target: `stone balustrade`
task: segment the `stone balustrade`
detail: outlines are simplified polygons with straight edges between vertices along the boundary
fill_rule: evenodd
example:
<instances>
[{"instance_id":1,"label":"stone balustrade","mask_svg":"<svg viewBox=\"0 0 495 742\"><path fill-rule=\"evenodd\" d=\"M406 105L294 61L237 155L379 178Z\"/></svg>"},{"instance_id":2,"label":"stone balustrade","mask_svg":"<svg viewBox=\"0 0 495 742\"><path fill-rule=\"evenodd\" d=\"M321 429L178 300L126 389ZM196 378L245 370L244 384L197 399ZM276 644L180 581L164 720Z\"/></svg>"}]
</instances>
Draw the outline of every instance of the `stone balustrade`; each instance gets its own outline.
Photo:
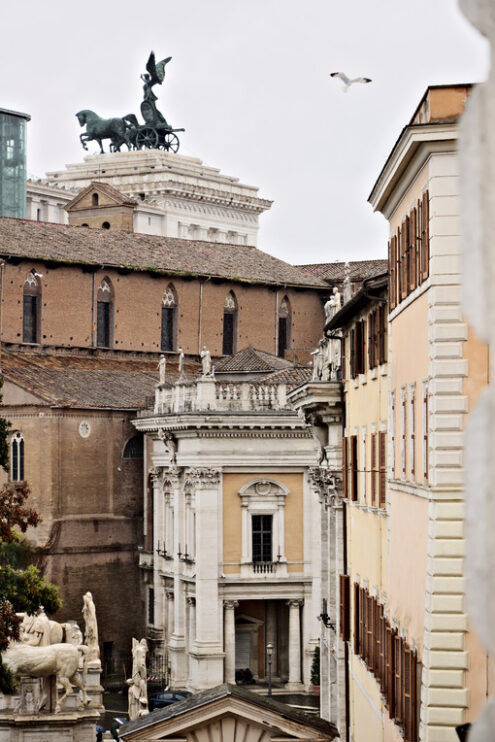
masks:
<instances>
[{"instance_id":1,"label":"stone balustrade","mask_svg":"<svg viewBox=\"0 0 495 742\"><path fill-rule=\"evenodd\" d=\"M285 384L253 383L248 382L234 383L218 381L208 377L195 382L183 381L170 386L160 385L156 388L154 408L154 414L176 414L186 412L200 412L207 411L232 412L278 410L291 410L287 402L287 388Z\"/></svg>"}]
</instances>

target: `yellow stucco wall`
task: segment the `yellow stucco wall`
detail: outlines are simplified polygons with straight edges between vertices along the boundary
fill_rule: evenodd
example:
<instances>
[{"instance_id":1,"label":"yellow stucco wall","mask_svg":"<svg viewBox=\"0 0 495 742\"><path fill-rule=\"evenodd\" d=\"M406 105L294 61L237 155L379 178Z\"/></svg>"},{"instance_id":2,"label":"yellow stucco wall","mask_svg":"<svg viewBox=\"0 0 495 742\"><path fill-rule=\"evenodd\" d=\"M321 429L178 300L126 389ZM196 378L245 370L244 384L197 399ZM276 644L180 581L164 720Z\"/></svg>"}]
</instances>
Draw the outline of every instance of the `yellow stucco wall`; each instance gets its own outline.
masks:
<instances>
[{"instance_id":1,"label":"yellow stucco wall","mask_svg":"<svg viewBox=\"0 0 495 742\"><path fill-rule=\"evenodd\" d=\"M223 562L234 562L238 564L225 564L224 569L225 574L237 574L240 570L239 564L241 559L242 543L241 499L238 493L242 486L258 478L271 479L285 486L289 491L285 501L285 552L288 562L288 572L301 572L303 567L303 473L273 473L264 472L258 475L251 473L224 473L223 479Z\"/></svg>"},{"instance_id":2,"label":"yellow stucco wall","mask_svg":"<svg viewBox=\"0 0 495 742\"><path fill-rule=\"evenodd\" d=\"M390 322L391 341L393 350L390 363L391 387L395 394L395 478L399 479L403 478L400 468L401 457L400 455L401 387L406 386L409 400L409 385L416 382L415 403L415 473L413 481L423 484L422 449L423 430L422 413L422 381L428 379L429 354L428 335L428 299L426 291ZM409 441L406 440L406 480L411 480L409 469ZM407 416L409 421L409 406L407 406ZM412 427L408 424L408 431Z\"/></svg>"},{"instance_id":3,"label":"yellow stucco wall","mask_svg":"<svg viewBox=\"0 0 495 742\"><path fill-rule=\"evenodd\" d=\"M364 661L352 654L350 660L350 686L349 698L352 739L356 741L377 742L383 739L383 706L379 687L373 675L367 670Z\"/></svg>"}]
</instances>

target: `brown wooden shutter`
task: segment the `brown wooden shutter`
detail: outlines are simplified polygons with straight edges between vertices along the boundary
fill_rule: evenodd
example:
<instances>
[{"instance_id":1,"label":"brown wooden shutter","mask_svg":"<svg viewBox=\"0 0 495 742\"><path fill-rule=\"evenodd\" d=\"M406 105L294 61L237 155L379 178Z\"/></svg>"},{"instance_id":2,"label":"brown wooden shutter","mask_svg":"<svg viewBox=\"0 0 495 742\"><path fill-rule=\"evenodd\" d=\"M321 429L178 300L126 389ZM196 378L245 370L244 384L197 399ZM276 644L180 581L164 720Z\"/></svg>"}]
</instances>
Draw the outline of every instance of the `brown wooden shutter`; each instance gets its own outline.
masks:
<instances>
[{"instance_id":1,"label":"brown wooden shutter","mask_svg":"<svg viewBox=\"0 0 495 742\"><path fill-rule=\"evenodd\" d=\"M348 460L348 440L345 436L342 439L342 461L343 483L343 494L344 498L348 498L349 496Z\"/></svg>"},{"instance_id":2,"label":"brown wooden shutter","mask_svg":"<svg viewBox=\"0 0 495 742\"><path fill-rule=\"evenodd\" d=\"M366 373L366 324L365 320L360 321L361 329L361 373Z\"/></svg>"},{"instance_id":3,"label":"brown wooden shutter","mask_svg":"<svg viewBox=\"0 0 495 742\"><path fill-rule=\"evenodd\" d=\"M375 316L373 311L369 313L367 322L368 324L368 365L370 369L374 368L375 364L374 355L375 346L374 339L374 320Z\"/></svg>"},{"instance_id":4,"label":"brown wooden shutter","mask_svg":"<svg viewBox=\"0 0 495 742\"><path fill-rule=\"evenodd\" d=\"M356 355L355 351L356 349L355 334L355 329L353 328L350 333L350 377L355 379L356 373Z\"/></svg>"},{"instance_id":5,"label":"brown wooden shutter","mask_svg":"<svg viewBox=\"0 0 495 742\"><path fill-rule=\"evenodd\" d=\"M389 716L394 719L395 715L395 645L395 633L390 626L387 625L386 632L387 633L386 646L386 701L389 712Z\"/></svg>"},{"instance_id":6,"label":"brown wooden shutter","mask_svg":"<svg viewBox=\"0 0 495 742\"><path fill-rule=\"evenodd\" d=\"M380 683L381 692L385 694L385 688L384 683L385 675L386 631L386 621L385 621L383 605L379 605L379 615L378 619L379 623L379 632L380 640L378 664L378 675Z\"/></svg>"},{"instance_id":7,"label":"brown wooden shutter","mask_svg":"<svg viewBox=\"0 0 495 742\"><path fill-rule=\"evenodd\" d=\"M340 588L340 636L343 641L348 641L350 637L350 576L346 574L342 574L339 576Z\"/></svg>"},{"instance_id":8,"label":"brown wooden shutter","mask_svg":"<svg viewBox=\"0 0 495 742\"><path fill-rule=\"evenodd\" d=\"M357 450L357 436L350 436L350 467L351 485L350 496L351 500L356 501L358 500L358 473Z\"/></svg>"},{"instance_id":9,"label":"brown wooden shutter","mask_svg":"<svg viewBox=\"0 0 495 742\"><path fill-rule=\"evenodd\" d=\"M410 228L410 223L409 216L406 216L403 225L404 253L404 287L405 297L409 296L410 290L411 252L410 247L410 240L409 236Z\"/></svg>"},{"instance_id":10,"label":"brown wooden shutter","mask_svg":"<svg viewBox=\"0 0 495 742\"><path fill-rule=\"evenodd\" d=\"M409 237L411 254L410 277L410 290L412 291L418 286L418 257L419 253L417 235L417 210L414 206L410 214L410 233Z\"/></svg>"},{"instance_id":11,"label":"brown wooden shutter","mask_svg":"<svg viewBox=\"0 0 495 742\"><path fill-rule=\"evenodd\" d=\"M403 289L403 271L402 267L403 257L403 244L401 228L399 226L396 233L397 251L397 305L402 301Z\"/></svg>"},{"instance_id":12,"label":"brown wooden shutter","mask_svg":"<svg viewBox=\"0 0 495 742\"><path fill-rule=\"evenodd\" d=\"M377 600L373 598L373 633L374 637L373 648L373 671L377 679L379 679L380 648L381 647L380 624L380 607Z\"/></svg>"},{"instance_id":13,"label":"brown wooden shutter","mask_svg":"<svg viewBox=\"0 0 495 742\"><path fill-rule=\"evenodd\" d=\"M386 305L381 304L378 309L378 363L381 365L385 363L386 359L386 316L387 318L386 309Z\"/></svg>"},{"instance_id":14,"label":"brown wooden shutter","mask_svg":"<svg viewBox=\"0 0 495 742\"><path fill-rule=\"evenodd\" d=\"M420 266L420 279L422 283L429 276L429 195L428 191L425 191L422 196L421 203L421 238L420 245L421 249Z\"/></svg>"},{"instance_id":15,"label":"brown wooden shutter","mask_svg":"<svg viewBox=\"0 0 495 742\"><path fill-rule=\"evenodd\" d=\"M386 506L386 481L387 477L386 456L386 432L380 430L378 443L379 443L378 461L379 491L378 506L382 508Z\"/></svg>"},{"instance_id":16,"label":"brown wooden shutter","mask_svg":"<svg viewBox=\"0 0 495 742\"><path fill-rule=\"evenodd\" d=\"M403 641L400 636L396 635L394 639L394 661L395 665L394 680L395 713L395 720L400 723L402 723L404 719L403 699Z\"/></svg>"},{"instance_id":17,"label":"brown wooden shutter","mask_svg":"<svg viewBox=\"0 0 495 742\"><path fill-rule=\"evenodd\" d=\"M372 671L374 666L374 610L373 599L371 595L367 594L366 607L366 662L368 669Z\"/></svg>"},{"instance_id":18,"label":"brown wooden shutter","mask_svg":"<svg viewBox=\"0 0 495 742\"><path fill-rule=\"evenodd\" d=\"M365 658L366 632L366 611L367 607L366 598L366 592L364 588L360 588L359 607L359 654L364 660Z\"/></svg>"},{"instance_id":19,"label":"brown wooden shutter","mask_svg":"<svg viewBox=\"0 0 495 742\"><path fill-rule=\"evenodd\" d=\"M348 336L344 335L342 339L341 348L342 355L341 360L341 377L344 382L347 378L346 357L347 344L348 342Z\"/></svg>"},{"instance_id":20,"label":"brown wooden shutter","mask_svg":"<svg viewBox=\"0 0 495 742\"><path fill-rule=\"evenodd\" d=\"M376 449L376 433L371 435L371 505L376 507L376 480L377 472Z\"/></svg>"},{"instance_id":21,"label":"brown wooden shutter","mask_svg":"<svg viewBox=\"0 0 495 742\"><path fill-rule=\"evenodd\" d=\"M355 582L354 585L354 625L353 646L355 655L359 657L360 649L360 589L359 584Z\"/></svg>"},{"instance_id":22,"label":"brown wooden shutter","mask_svg":"<svg viewBox=\"0 0 495 742\"><path fill-rule=\"evenodd\" d=\"M395 265L394 242L395 238L393 236L388 242L388 261L389 283L389 300L391 309L395 308Z\"/></svg>"},{"instance_id":23,"label":"brown wooden shutter","mask_svg":"<svg viewBox=\"0 0 495 742\"><path fill-rule=\"evenodd\" d=\"M416 742L415 723L415 697L416 681L414 668L415 660L412 651L408 648L404 646L403 657L403 691L404 695L403 706L404 728L405 742Z\"/></svg>"}]
</instances>

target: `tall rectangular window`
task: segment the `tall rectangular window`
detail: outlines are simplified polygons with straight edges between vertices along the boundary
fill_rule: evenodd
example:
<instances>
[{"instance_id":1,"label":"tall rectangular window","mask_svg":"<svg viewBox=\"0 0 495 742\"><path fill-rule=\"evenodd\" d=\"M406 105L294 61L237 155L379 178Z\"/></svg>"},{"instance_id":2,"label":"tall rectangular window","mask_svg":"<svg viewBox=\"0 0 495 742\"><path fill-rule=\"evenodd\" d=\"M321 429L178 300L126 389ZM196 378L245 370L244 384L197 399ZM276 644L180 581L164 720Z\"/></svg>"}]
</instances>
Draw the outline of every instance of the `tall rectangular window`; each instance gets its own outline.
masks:
<instances>
[{"instance_id":1,"label":"tall rectangular window","mask_svg":"<svg viewBox=\"0 0 495 742\"><path fill-rule=\"evenodd\" d=\"M252 515L252 548L253 562L268 562L272 561L272 542L273 520L272 515Z\"/></svg>"},{"instance_id":2,"label":"tall rectangular window","mask_svg":"<svg viewBox=\"0 0 495 742\"><path fill-rule=\"evenodd\" d=\"M97 347L110 347L110 330L111 308L111 303L106 301L97 301Z\"/></svg>"},{"instance_id":3,"label":"tall rectangular window","mask_svg":"<svg viewBox=\"0 0 495 742\"><path fill-rule=\"evenodd\" d=\"M234 352L234 326L235 314L232 312L224 312L223 317L223 332L222 355L232 355Z\"/></svg>"},{"instance_id":4,"label":"tall rectangular window","mask_svg":"<svg viewBox=\"0 0 495 742\"><path fill-rule=\"evenodd\" d=\"M409 468L411 481L415 481L416 457L416 429L415 419L416 415L415 404L415 397L416 383L411 383L409 390Z\"/></svg>"},{"instance_id":5,"label":"tall rectangular window","mask_svg":"<svg viewBox=\"0 0 495 742\"><path fill-rule=\"evenodd\" d=\"M162 306L161 341L161 350L166 351L174 351L174 318L175 308Z\"/></svg>"},{"instance_id":6,"label":"tall rectangular window","mask_svg":"<svg viewBox=\"0 0 495 742\"><path fill-rule=\"evenodd\" d=\"M424 483L427 484L429 475L428 448L428 428L429 424L428 399L428 381L426 380L422 382L423 406L422 424L423 426L423 444L422 449L423 457L423 475Z\"/></svg>"},{"instance_id":7,"label":"tall rectangular window","mask_svg":"<svg viewBox=\"0 0 495 742\"><path fill-rule=\"evenodd\" d=\"M283 358L286 350L288 346L288 335L287 331L288 317L279 317L278 338L278 356Z\"/></svg>"},{"instance_id":8,"label":"tall rectangular window","mask_svg":"<svg viewBox=\"0 0 495 742\"><path fill-rule=\"evenodd\" d=\"M38 296L23 295L23 343L37 343L38 312Z\"/></svg>"}]
</instances>

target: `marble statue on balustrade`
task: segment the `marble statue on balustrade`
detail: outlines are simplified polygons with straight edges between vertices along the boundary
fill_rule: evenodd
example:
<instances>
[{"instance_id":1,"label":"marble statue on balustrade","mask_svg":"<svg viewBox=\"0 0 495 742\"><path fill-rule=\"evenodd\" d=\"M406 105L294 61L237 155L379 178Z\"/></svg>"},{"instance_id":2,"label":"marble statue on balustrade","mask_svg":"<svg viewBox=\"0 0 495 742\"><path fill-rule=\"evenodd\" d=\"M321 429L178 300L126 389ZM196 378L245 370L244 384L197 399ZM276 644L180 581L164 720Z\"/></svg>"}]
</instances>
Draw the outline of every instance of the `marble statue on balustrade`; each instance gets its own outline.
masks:
<instances>
[{"instance_id":1,"label":"marble statue on balustrade","mask_svg":"<svg viewBox=\"0 0 495 742\"><path fill-rule=\"evenodd\" d=\"M324 306L325 318L326 323L330 321L336 313L340 310L341 306L341 295L337 287L334 287L331 296L325 304Z\"/></svg>"},{"instance_id":2,"label":"marble statue on balustrade","mask_svg":"<svg viewBox=\"0 0 495 742\"><path fill-rule=\"evenodd\" d=\"M163 354L161 354L159 362L157 366L158 372L159 370L159 386L163 386L165 384L166 374L166 356Z\"/></svg>"},{"instance_id":3,"label":"marble statue on balustrade","mask_svg":"<svg viewBox=\"0 0 495 742\"><path fill-rule=\"evenodd\" d=\"M178 364L179 380L183 379L184 377L184 362L185 356L184 352L182 348L178 348Z\"/></svg>"},{"instance_id":4,"label":"marble statue on balustrade","mask_svg":"<svg viewBox=\"0 0 495 742\"><path fill-rule=\"evenodd\" d=\"M132 644L132 677L126 681L128 686L128 706L129 720L131 721L148 714L147 680L146 663L146 655L148 649L146 639L138 640L133 637Z\"/></svg>"},{"instance_id":5,"label":"marble statue on balustrade","mask_svg":"<svg viewBox=\"0 0 495 742\"><path fill-rule=\"evenodd\" d=\"M341 340L337 337L321 337L318 348L312 352L313 360L313 368L312 381L335 381L339 379L339 374L341 367Z\"/></svg>"},{"instance_id":6,"label":"marble statue on balustrade","mask_svg":"<svg viewBox=\"0 0 495 742\"><path fill-rule=\"evenodd\" d=\"M89 667L101 668L99 648L98 637L98 631L95 606L91 592L88 591L83 597L83 605L82 612L85 624L85 633L84 631L85 643L88 647L87 658Z\"/></svg>"},{"instance_id":7,"label":"marble statue on balustrade","mask_svg":"<svg viewBox=\"0 0 495 742\"><path fill-rule=\"evenodd\" d=\"M201 358L202 368L202 373L203 377L212 377L212 366L211 355L205 344L200 354Z\"/></svg>"}]
</instances>

